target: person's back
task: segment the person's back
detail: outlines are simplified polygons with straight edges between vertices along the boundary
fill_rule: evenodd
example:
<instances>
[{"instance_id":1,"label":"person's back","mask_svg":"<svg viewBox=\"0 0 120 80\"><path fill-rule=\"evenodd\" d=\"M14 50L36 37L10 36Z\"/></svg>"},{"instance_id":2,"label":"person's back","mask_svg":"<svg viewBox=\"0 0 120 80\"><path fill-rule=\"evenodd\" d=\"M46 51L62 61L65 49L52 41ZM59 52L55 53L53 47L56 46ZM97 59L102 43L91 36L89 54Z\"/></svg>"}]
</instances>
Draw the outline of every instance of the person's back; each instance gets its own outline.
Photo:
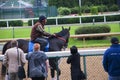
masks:
<instances>
[{"instance_id":1,"label":"person's back","mask_svg":"<svg viewBox=\"0 0 120 80\"><path fill-rule=\"evenodd\" d=\"M81 70L80 61L80 53L79 55L78 50L76 46L72 46L70 49L72 55L69 56L67 60L67 63L70 64L71 64L71 76L72 80L84 80L85 79L85 75L84 74Z\"/></svg>"},{"instance_id":2,"label":"person's back","mask_svg":"<svg viewBox=\"0 0 120 80\"><path fill-rule=\"evenodd\" d=\"M119 40L115 37L114 36L111 40L112 46L111 44L110 48L107 49L104 54L103 59L103 66L106 72L108 72L109 76L109 80L118 80L119 79L120 80L120 49Z\"/></svg>"},{"instance_id":3,"label":"person's back","mask_svg":"<svg viewBox=\"0 0 120 80\"><path fill-rule=\"evenodd\" d=\"M34 46L34 52L30 54L28 58L29 62L29 69L28 74L29 72L29 77L33 79L31 80L45 80L45 77L47 77L48 67L48 61L47 63L48 58L47 57L43 51L40 51L40 45L37 43L35 43ZM42 69L42 73L41 71Z\"/></svg>"},{"instance_id":4,"label":"person's back","mask_svg":"<svg viewBox=\"0 0 120 80\"><path fill-rule=\"evenodd\" d=\"M8 72L8 77L9 75L10 80L18 80L19 79L17 74L18 70L18 65L19 67L18 62L18 53L19 51L20 59L21 61L20 62L21 64L19 65L21 65L25 63L26 61L24 54L24 52L19 48L17 48L17 46L18 44L16 40L12 40L11 43L11 48L6 51L4 56L3 63L7 68Z\"/></svg>"}]
</instances>

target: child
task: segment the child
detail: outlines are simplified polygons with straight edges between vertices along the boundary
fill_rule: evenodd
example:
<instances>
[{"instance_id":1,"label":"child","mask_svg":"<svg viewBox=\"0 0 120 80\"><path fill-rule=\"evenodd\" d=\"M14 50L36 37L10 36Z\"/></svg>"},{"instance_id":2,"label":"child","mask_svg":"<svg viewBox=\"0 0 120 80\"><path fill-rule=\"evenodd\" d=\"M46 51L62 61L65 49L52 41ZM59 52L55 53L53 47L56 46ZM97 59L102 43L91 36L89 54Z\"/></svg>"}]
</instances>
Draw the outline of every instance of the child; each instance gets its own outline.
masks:
<instances>
[{"instance_id":1,"label":"child","mask_svg":"<svg viewBox=\"0 0 120 80\"><path fill-rule=\"evenodd\" d=\"M80 53L79 55L78 50L76 46L72 46L70 49L70 51L72 55L69 56L67 60L67 63L70 64L71 64L71 79L74 80L84 80L85 79L85 75L84 74L81 70L80 61Z\"/></svg>"}]
</instances>

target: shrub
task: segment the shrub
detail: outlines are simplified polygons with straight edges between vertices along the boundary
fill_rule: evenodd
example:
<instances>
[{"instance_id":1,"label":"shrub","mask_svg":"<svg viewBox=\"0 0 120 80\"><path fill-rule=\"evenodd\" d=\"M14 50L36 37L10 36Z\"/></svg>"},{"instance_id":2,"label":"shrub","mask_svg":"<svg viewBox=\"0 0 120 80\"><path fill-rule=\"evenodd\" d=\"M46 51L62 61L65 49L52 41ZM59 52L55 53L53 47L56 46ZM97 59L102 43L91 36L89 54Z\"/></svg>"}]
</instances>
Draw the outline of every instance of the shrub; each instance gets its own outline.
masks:
<instances>
[{"instance_id":1,"label":"shrub","mask_svg":"<svg viewBox=\"0 0 120 80\"><path fill-rule=\"evenodd\" d=\"M7 27L7 25L6 21L0 21L0 27Z\"/></svg>"},{"instance_id":2,"label":"shrub","mask_svg":"<svg viewBox=\"0 0 120 80\"><path fill-rule=\"evenodd\" d=\"M69 8L65 7L61 7L57 9L59 10L58 11L59 15L68 15L72 12L71 11Z\"/></svg>"},{"instance_id":3,"label":"shrub","mask_svg":"<svg viewBox=\"0 0 120 80\"><path fill-rule=\"evenodd\" d=\"M110 6L109 11L118 11L119 10L119 6L114 4L115 5Z\"/></svg>"},{"instance_id":4,"label":"shrub","mask_svg":"<svg viewBox=\"0 0 120 80\"><path fill-rule=\"evenodd\" d=\"M94 6L93 7L92 6L90 11L92 15L98 15L98 7Z\"/></svg>"},{"instance_id":5,"label":"shrub","mask_svg":"<svg viewBox=\"0 0 120 80\"><path fill-rule=\"evenodd\" d=\"M108 11L108 7L104 5L100 5L99 7L98 5L98 12L107 12Z\"/></svg>"},{"instance_id":6,"label":"shrub","mask_svg":"<svg viewBox=\"0 0 120 80\"><path fill-rule=\"evenodd\" d=\"M87 34L100 33L109 33L111 29L110 28L108 25L92 25L90 26L86 26L80 27L75 30L75 34ZM94 37L92 38L85 38L88 39L102 39L106 37ZM79 39L80 39L80 38L79 37Z\"/></svg>"},{"instance_id":7,"label":"shrub","mask_svg":"<svg viewBox=\"0 0 120 80\"><path fill-rule=\"evenodd\" d=\"M19 20L15 21L9 21L9 26L23 26L23 21L22 20Z\"/></svg>"},{"instance_id":8,"label":"shrub","mask_svg":"<svg viewBox=\"0 0 120 80\"><path fill-rule=\"evenodd\" d=\"M79 12L79 7L73 7L75 8L71 8L71 14L78 14Z\"/></svg>"}]
</instances>

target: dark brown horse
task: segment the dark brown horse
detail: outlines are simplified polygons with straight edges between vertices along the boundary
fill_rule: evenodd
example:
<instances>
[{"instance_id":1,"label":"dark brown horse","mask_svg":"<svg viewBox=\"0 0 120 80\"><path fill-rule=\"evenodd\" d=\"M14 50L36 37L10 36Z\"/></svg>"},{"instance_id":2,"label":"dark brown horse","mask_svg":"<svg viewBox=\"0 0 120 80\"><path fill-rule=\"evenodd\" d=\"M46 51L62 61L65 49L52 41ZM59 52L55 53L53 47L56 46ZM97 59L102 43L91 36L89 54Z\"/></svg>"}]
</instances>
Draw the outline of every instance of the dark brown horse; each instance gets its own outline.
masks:
<instances>
[{"instance_id":1,"label":"dark brown horse","mask_svg":"<svg viewBox=\"0 0 120 80\"><path fill-rule=\"evenodd\" d=\"M63 28L62 26L62 30L60 32L56 33L55 32L56 36L53 36L49 38L48 39L50 47L49 46L49 51L62 51L60 50L64 47L67 47L68 42L70 35L69 30L70 32L70 26L67 30L67 28ZM56 70L58 75L60 75L60 70L58 66L58 62L59 58L53 57L51 58L49 58L49 62L51 67L51 77L53 78L55 75L55 70ZM21 39L16 40L18 41L18 47L22 49L24 52L24 53L28 53L28 47L29 41ZM3 47L2 54L4 54L6 50L10 48L11 47L10 44L11 41L8 41ZM2 74L5 74L6 72L6 70L4 66L2 64Z\"/></svg>"}]
</instances>

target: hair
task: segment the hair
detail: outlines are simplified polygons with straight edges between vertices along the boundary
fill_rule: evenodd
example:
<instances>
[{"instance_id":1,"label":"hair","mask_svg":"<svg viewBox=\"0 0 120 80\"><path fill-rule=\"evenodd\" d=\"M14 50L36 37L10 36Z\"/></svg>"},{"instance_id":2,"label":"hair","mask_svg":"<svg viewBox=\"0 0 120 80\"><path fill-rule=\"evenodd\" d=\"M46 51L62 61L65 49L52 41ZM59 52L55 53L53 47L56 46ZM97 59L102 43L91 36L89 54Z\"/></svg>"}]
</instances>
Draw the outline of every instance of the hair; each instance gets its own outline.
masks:
<instances>
[{"instance_id":1,"label":"hair","mask_svg":"<svg viewBox=\"0 0 120 80\"><path fill-rule=\"evenodd\" d=\"M35 43L34 46L34 51L39 51L40 49L40 44L39 43Z\"/></svg>"},{"instance_id":2,"label":"hair","mask_svg":"<svg viewBox=\"0 0 120 80\"><path fill-rule=\"evenodd\" d=\"M11 43L11 47L18 47L18 42L16 40L12 40Z\"/></svg>"},{"instance_id":3,"label":"hair","mask_svg":"<svg viewBox=\"0 0 120 80\"><path fill-rule=\"evenodd\" d=\"M76 46L72 46L70 49L71 54L75 54L78 53L78 50Z\"/></svg>"}]
</instances>

